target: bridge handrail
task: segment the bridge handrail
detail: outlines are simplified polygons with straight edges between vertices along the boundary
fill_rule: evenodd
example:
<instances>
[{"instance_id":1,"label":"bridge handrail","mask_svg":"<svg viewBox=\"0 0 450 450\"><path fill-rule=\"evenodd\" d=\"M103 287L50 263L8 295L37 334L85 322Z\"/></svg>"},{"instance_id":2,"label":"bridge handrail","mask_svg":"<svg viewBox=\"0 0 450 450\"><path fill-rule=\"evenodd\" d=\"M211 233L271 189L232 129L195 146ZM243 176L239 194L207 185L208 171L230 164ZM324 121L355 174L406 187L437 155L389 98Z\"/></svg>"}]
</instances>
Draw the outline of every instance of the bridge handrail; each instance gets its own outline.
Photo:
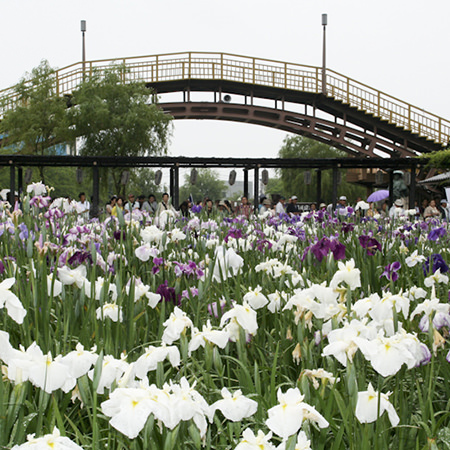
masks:
<instances>
[{"instance_id":1,"label":"bridge handrail","mask_svg":"<svg viewBox=\"0 0 450 450\"><path fill-rule=\"evenodd\" d=\"M91 74L94 70L102 72L114 64L123 63L128 70L125 76L127 80L140 81L150 83L188 79L217 79L318 94L322 92L322 80L320 67L245 56L229 53L195 52L179 52L155 55L86 61L84 73L82 61L55 71L55 92L59 95L70 94L82 81L85 74ZM326 69L326 95L331 98L405 129L442 145L447 145L450 140L450 121L401 100L332 70ZM13 87L0 90L0 100L5 101L7 111L18 101Z\"/></svg>"}]
</instances>

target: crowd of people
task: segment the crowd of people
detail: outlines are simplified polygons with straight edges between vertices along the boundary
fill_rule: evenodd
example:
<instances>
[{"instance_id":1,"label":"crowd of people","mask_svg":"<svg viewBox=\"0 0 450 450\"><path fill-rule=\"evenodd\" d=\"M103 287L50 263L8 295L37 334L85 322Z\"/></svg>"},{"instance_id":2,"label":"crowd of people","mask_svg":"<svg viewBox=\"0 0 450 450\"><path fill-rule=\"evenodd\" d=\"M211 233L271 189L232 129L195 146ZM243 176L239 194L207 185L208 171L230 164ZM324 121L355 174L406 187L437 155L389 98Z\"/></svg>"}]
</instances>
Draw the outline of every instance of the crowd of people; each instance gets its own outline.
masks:
<instances>
[{"instance_id":1,"label":"crowd of people","mask_svg":"<svg viewBox=\"0 0 450 450\"><path fill-rule=\"evenodd\" d=\"M396 218L408 214L424 219L439 218L450 220L450 207L446 199L440 199L423 200L420 208L416 204L415 213L408 209L404 199L397 199L390 208L387 202L368 203L358 197L353 205L349 205L346 196L340 196L333 211L333 204L303 202L300 206L298 202L298 197L294 195L287 199L283 196L275 196L276 202L263 195L260 200L256 211L246 196L242 196L239 202L231 202L225 199L214 201L206 196L202 201L194 203L191 198L183 201L176 210L171 203L169 193L163 193L160 202L153 193L148 196L141 195L137 197L133 194L129 194L126 200L123 196L112 196L109 203L105 206L105 211L108 216L117 216L117 210L120 209L125 212L137 210L145 211L153 216L159 216L162 211L171 211L177 215L188 217L191 211L195 213L203 211L208 215L219 214L226 216L239 216L262 215L268 213L275 215L284 213L293 216L306 212L321 210L340 216L356 215L366 217L385 217ZM81 192L79 204L84 211L88 211L90 206L85 197Z\"/></svg>"}]
</instances>

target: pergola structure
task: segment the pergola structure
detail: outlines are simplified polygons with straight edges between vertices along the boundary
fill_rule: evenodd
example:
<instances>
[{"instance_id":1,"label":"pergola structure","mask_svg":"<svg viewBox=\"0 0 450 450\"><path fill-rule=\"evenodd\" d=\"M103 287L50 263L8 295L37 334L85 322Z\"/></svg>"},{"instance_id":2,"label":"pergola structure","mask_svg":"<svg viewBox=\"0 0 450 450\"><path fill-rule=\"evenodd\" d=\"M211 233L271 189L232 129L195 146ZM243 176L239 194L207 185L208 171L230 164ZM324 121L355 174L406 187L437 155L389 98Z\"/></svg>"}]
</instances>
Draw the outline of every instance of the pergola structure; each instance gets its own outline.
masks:
<instances>
[{"instance_id":1,"label":"pergola structure","mask_svg":"<svg viewBox=\"0 0 450 450\"><path fill-rule=\"evenodd\" d=\"M415 158L351 158L315 159L243 158L172 157L168 156L128 157L53 156L7 155L0 155L0 166L10 166L10 193L15 192L17 186L21 191L23 184L23 168L40 166L83 167L92 169L92 214L97 217L99 210L99 167L137 168L141 167L170 168L170 193L173 205L178 208L179 202L179 168L241 168L244 173L244 196L249 196L248 187L249 171L253 171L254 187L253 195L256 208L258 204L260 170L274 168L287 168L310 169L317 171L317 201L319 202L322 196L321 181L321 174L323 170L332 170L333 177L332 200L333 205L337 204L338 181L339 170L355 168L372 168L386 170L390 175L389 184L390 196L392 200L393 170L411 171L410 186L409 207L413 209L415 201L416 170L426 164L426 160L419 160Z\"/></svg>"}]
</instances>

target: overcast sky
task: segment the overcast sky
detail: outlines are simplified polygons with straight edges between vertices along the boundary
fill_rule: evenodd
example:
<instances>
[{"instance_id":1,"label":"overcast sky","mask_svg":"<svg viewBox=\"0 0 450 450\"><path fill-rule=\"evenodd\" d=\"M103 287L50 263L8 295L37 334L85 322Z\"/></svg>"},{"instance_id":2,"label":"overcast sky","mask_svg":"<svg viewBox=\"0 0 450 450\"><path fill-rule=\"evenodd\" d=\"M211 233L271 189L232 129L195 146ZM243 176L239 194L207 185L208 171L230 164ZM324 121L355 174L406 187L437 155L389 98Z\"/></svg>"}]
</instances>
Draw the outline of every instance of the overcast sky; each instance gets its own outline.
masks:
<instances>
[{"instance_id":1,"label":"overcast sky","mask_svg":"<svg viewBox=\"0 0 450 450\"><path fill-rule=\"evenodd\" d=\"M87 20L86 45L87 59L104 59L188 51L224 52L310 65L321 66L322 38L321 13L328 13L327 42L327 67L426 110L450 119L450 95L448 87L450 28L450 0L373 0L229 0L225 1L207 0L0 0L0 36L2 59L0 74L0 89L13 85L43 59L47 59L52 67L61 68L81 60L81 43L80 20ZM215 121L191 121L175 121L174 133L170 150L171 155L212 156L275 157L285 136L285 132L254 125Z\"/></svg>"}]
</instances>

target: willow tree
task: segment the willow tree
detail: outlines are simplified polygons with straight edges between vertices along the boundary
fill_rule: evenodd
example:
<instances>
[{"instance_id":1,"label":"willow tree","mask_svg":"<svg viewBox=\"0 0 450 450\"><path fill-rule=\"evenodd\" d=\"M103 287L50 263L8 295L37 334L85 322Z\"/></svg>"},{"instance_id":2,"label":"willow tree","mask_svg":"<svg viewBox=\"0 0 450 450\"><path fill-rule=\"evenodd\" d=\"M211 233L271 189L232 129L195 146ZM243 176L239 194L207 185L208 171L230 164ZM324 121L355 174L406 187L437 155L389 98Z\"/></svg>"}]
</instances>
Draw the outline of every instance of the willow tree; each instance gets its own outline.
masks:
<instances>
[{"instance_id":1,"label":"willow tree","mask_svg":"<svg viewBox=\"0 0 450 450\"><path fill-rule=\"evenodd\" d=\"M82 155L97 156L110 156L131 157L166 154L169 139L171 132L171 117L167 115L158 107L156 95L143 83L127 81L127 72L124 66L114 66L104 72L95 72L87 77L74 93L71 102L70 115L76 135L80 138L81 146L80 151ZM117 194L124 194L125 187L121 183L123 169L115 169L111 171L115 188Z\"/></svg>"},{"instance_id":2,"label":"willow tree","mask_svg":"<svg viewBox=\"0 0 450 450\"><path fill-rule=\"evenodd\" d=\"M27 73L12 90L12 99L6 99L1 105L4 114L0 124L0 133L2 137L2 153L12 154L35 155L39 156L56 154L62 150L57 145L63 145L73 137L70 129L67 111L67 97L58 96L55 69L51 68L47 60L43 60L36 68L32 69L31 73ZM40 177L44 182L44 168L40 167Z\"/></svg>"}]
</instances>

